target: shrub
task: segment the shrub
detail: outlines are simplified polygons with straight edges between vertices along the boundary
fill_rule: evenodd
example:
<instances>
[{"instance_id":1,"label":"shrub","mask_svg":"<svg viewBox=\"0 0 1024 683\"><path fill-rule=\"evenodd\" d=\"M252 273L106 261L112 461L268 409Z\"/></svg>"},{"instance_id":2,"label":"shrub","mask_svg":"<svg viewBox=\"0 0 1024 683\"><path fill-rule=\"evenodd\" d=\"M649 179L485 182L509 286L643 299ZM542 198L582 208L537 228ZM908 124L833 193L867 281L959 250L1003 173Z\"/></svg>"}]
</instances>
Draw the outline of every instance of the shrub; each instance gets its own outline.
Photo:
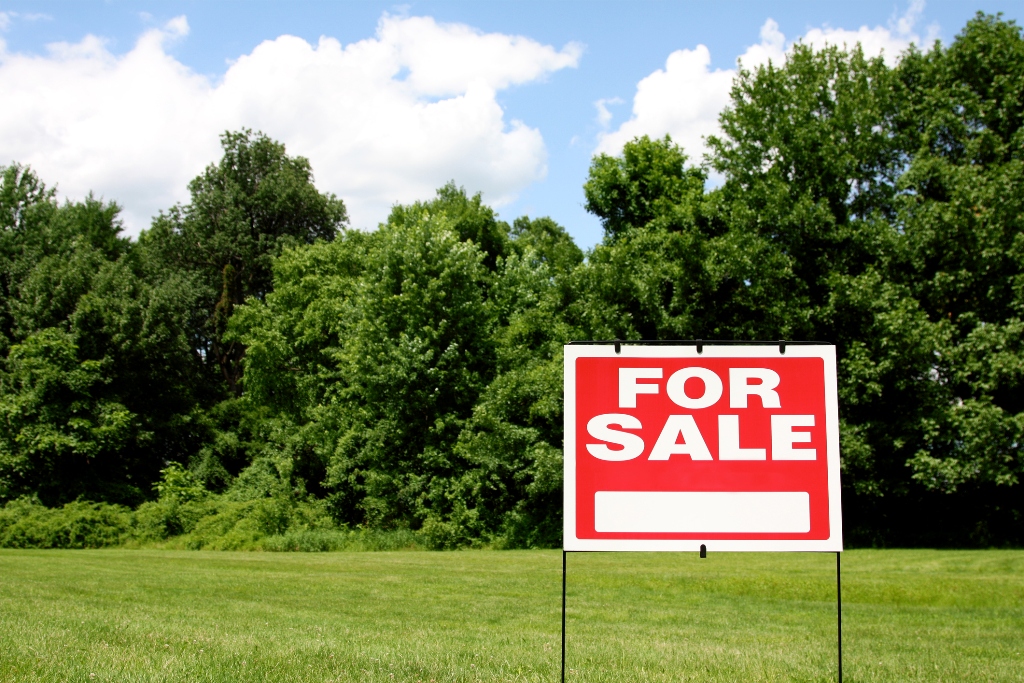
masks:
<instances>
[{"instance_id":1,"label":"shrub","mask_svg":"<svg viewBox=\"0 0 1024 683\"><path fill-rule=\"evenodd\" d=\"M408 530L352 530L337 526L321 501L296 501L283 497L269 497L242 501L232 500L225 496L209 495L200 499L184 500L174 495L142 504L134 511L118 505L77 501L58 508L47 508L36 499L21 499L10 502L0 509L0 548L98 548L116 546L142 547L151 546L186 549L325 552L342 550L365 551L415 549L430 547L449 547L419 533Z\"/></svg>"},{"instance_id":2,"label":"shrub","mask_svg":"<svg viewBox=\"0 0 1024 683\"><path fill-rule=\"evenodd\" d=\"M249 500L234 500L225 495L211 495L199 500L182 501L174 496L141 505L135 513L135 544L143 545L156 543L166 547L190 549L214 549L233 550L260 549L264 538L304 532L332 531L338 529L322 503L317 501L297 501L281 496L260 498Z\"/></svg>"},{"instance_id":3,"label":"shrub","mask_svg":"<svg viewBox=\"0 0 1024 683\"><path fill-rule=\"evenodd\" d=\"M78 501L69 503L59 508L47 508L36 500L24 498L8 502L0 511L0 547L15 548L97 548L121 545L131 536L133 524L133 515L129 508L117 505Z\"/></svg>"}]
</instances>

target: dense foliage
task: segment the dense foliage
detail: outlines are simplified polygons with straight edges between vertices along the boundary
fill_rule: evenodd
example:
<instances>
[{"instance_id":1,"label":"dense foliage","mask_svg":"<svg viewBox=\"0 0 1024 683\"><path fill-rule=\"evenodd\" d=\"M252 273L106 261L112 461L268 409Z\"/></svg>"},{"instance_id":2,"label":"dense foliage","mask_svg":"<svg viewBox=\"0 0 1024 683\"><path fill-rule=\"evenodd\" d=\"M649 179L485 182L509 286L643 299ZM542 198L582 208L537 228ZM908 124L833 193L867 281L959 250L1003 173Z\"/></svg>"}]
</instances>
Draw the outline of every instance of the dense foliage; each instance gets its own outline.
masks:
<instances>
[{"instance_id":1,"label":"dense foliage","mask_svg":"<svg viewBox=\"0 0 1024 683\"><path fill-rule=\"evenodd\" d=\"M4 170L0 190L0 265L0 344L4 348L0 382L0 499L34 494L47 504L60 504L81 497L133 504L146 500L164 462L200 445L191 427L200 382L188 358L193 353L186 329L192 303L180 278L174 276L157 281L144 277L145 265L131 242L118 236L117 207L88 198L84 202L60 206L30 171L14 165Z\"/></svg>"},{"instance_id":2,"label":"dense foliage","mask_svg":"<svg viewBox=\"0 0 1024 683\"><path fill-rule=\"evenodd\" d=\"M159 216L136 244L120 237L116 206L92 200L60 206L32 172L16 165L5 169L0 193L3 263L0 275L0 499L7 530L54 523L30 497L64 510L83 530L109 517L112 531L78 533L77 539L202 538L206 547L255 547L259 538L361 529L411 534L432 547L554 545L560 538L562 346L569 339L804 339L835 342L839 351L844 499L849 541L861 544L999 544L1024 542L1024 342L1024 38L1015 24L979 14L948 47L908 51L894 68L854 50L793 48L785 62L740 72L707 160L697 165L669 139L636 138L618 156L598 155L584 187L588 209L602 220L606 238L586 254L549 218L503 222L477 197L450 183L431 201L396 207L376 232L348 230L343 202L315 190L309 164L264 136L246 131L224 135L224 158L190 184L191 202ZM136 510L95 507L94 501L139 506Z\"/></svg>"}]
</instances>

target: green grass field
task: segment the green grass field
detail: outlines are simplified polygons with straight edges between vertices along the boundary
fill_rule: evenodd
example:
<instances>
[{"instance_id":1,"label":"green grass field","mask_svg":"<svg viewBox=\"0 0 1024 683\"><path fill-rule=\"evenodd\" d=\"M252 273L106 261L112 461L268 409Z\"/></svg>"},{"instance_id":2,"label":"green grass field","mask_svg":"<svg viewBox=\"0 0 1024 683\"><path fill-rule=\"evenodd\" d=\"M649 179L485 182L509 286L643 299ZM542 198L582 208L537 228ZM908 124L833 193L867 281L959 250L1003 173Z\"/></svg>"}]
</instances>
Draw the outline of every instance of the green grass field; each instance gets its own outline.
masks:
<instances>
[{"instance_id":1,"label":"green grass field","mask_svg":"<svg viewBox=\"0 0 1024 683\"><path fill-rule=\"evenodd\" d=\"M561 555L558 551L501 551L293 554L123 550L77 551L0 551L0 681L558 681ZM713 554L703 561L694 554L574 554L569 556L568 681L831 681L836 679L834 555ZM877 551L859 550L843 554L845 681L1024 681L1024 551Z\"/></svg>"}]
</instances>

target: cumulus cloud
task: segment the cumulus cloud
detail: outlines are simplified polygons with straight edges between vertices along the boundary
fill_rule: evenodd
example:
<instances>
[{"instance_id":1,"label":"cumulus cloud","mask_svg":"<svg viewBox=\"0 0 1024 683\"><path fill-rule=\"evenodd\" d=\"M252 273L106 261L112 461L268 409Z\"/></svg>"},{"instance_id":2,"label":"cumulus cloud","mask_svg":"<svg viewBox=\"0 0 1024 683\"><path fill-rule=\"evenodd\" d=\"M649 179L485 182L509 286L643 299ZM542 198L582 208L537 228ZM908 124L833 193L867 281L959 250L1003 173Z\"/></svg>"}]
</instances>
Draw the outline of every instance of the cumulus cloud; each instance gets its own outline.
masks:
<instances>
[{"instance_id":1,"label":"cumulus cloud","mask_svg":"<svg viewBox=\"0 0 1024 683\"><path fill-rule=\"evenodd\" d=\"M639 81L633 100L632 115L615 130L607 130L599 134L595 153L618 154L628 140L643 135L660 138L668 134L681 145L693 161L699 162L707 150L704 139L719 132L718 115L729 102L729 91L737 69L711 69L711 55L707 47L701 43L694 48L677 50L669 55L664 69L659 69ZM937 34L937 26L930 26L924 42L914 30L924 8L924 0L913 0L904 15L892 17L887 27L861 27L856 30L829 27L813 28L796 41L787 43L776 21L769 18L760 29L760 42L750 46L737 59L737 65L750 70L768 62L779 63L798 41L818 49L828 45L852 47L859 42L867 56L880 55L891 65L911 43L920 45L930 42ZM612 116L604 104L611 100L599 100L595 105L598 109L598 123L607 128Z\"/></svg>"},{"instance_id":2,"label":"cumulus cloud","mask_svg":"<svg viewBox=\"0 0 1024 683\"><path fill-rule=\"evenodd\" d=\"M913 0L904 15L893 17L888 27L877 26L873 28L862 26L856 30L826 27L810 29L800 40L818 50L828 45L850 48L859 43L867 56L882 56L885 62L891 66L895 64L900 54L908 48L912 43L925 48L937 38L938 28L935 24L929 26L924 38L913 29L918 23L925 6L924 0Z\"/></svg>"},{"instance_id":3,"label":"cumulus cloud","mask_svg":"<svg viewBox=\"0 0 1024 683\"><path fill-rule=\"evenodd\" d=\"M151 215L187 198L186 183L219 156L219 133L244 127L261 130L312 161L318 186L345 199L355 226L368 228L384 218L393 203L429 197L435 188L451 179L484 192L489 202L500 206L546 173L546 150L539 131L519 121L507 121L495 95L502 89L542 79L556 71L577 66L583 48L572 43L559 50L519 36L483 33L464 25L439 23L428 17L382 17L374 37L347 45L325 36L315 45L287 34L265 42L233 61L218 81L192 71L169 54L170 43L186 38L189 28L185 16L143 34L128 53L115 56L100 37L88 36L77 43L51 44L44 55L13 54L0 50L0 87L7 103L0 111L0 157L32 165L46 180L57 180L63 195L78 198L90 190L123 203L130 234L148 225Z\"/></svg>"}]
</instances>

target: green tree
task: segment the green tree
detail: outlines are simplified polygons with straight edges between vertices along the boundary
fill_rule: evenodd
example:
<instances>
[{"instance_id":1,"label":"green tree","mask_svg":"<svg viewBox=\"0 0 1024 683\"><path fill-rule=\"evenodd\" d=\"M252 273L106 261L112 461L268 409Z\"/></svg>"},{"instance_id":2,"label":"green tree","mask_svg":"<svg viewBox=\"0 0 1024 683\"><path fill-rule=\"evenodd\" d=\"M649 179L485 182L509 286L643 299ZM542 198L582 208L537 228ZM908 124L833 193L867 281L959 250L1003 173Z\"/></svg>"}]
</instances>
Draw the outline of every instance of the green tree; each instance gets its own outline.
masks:
<instances>
[{"instance_id":1,"label":"green tree","mask_svg":"<svg viewBox=\"0 0 1024 683\"><path fill-rule=\"evenodd\" d=\"M51 193L29 170L13 167L4 170L2 192L4 226L0 234L6 254L0 310L6 343L0 374L0 402L5 417L0 426L0 499L36 494L48 505L84 497L121 502L141 502L165 461L179 459L198 446L194 416L197 378L189 361L191 351L184 324L192 304L172 279L156 284L147 281L134 246L119 234L118 206L91 199L58 206Z\"/></svg>"},{"instance_id":2,"label":"green tree","mask_svg":"<svg viewBox=\"0 0 1024 683\"><path fill-rule=\"evenodd\" d=\"M646 226L657 219L687 223L693 222L694 217L689 211L696 209L703 198L706 175L700 168L688 167L686 154L668 136L660 140L651 140L648 136L643 136L625 145L620 157L600 153L592 162L588 179L584 186L587 210L600 217L607 241L617 239L630 229Z\"/></svg>"},{"instance_id":3,"label":"green tree","mask_svg":"<svg viewBox=\"0 0 1024 683\"><path fill-rule=\"evenodd\" d=\"M589 254L587 265L573 275L578 295L568 315L587 338L659 339L792 337L806 327L806 301L790 259L762 235L732 228L731 207L720 191L704 194L704 171L686 167L687 155L668 138L655 141L643 136L626 144L620 159L601 155L594 159L586 187L589 196L605 197L643 195L649 210L599 213L606 225L606 240ZM670 179L646 178L646 174L669 174ZM667 196L651 195L651 188L663 188ZM623 191L624 179L632 179Z\"/></svg>"},{"instance_id":4,"label":"green tree","mask_svg":"<svg viewBox=\"0 0 1024 683\"><path fill-rule=\"evenodd\" d=\"M880 58L866 59L858 46L849 52L832 47L819 51L798 45L784 63L741 72L734 83L730 106L721 114L723 137L709 139L712 166L726 177L713 202L730 232L760 246L776 266L791 273L777 293L788 305L775 330L762 328L762 336L801 338L836 342L839 357L844 479L853 539L885 538L882 508L906 499L912 484L906 462L923 444L922 424L942 408L942 389L927 380L945 333L930 321L899 274L910 266L906 235L898 228L899 186L909 156L900 124L910 98L900 78ZM772 277L768 271L749 280Z\"/></svg>"},{"instance_id":5,"label":"green tree","mask_svg":"<svg viewBox=\"0 0 1024 683\"><path fill-rule=\"evenodd\" d=\"M278 287L263 305L253 300L239 313L240 338L252 348L246 361L253 398L274 406L296 421L308 422L328 468L328 485L335 490L336 506L346 521L382 526L418 526L431 506L444 504L444 480L456 470L451 449L478 395L492 372L492 314L486 300L487 275L483 254L472 242L460 240L447 216L423 212L395 225L386 224L370 237L350 236L333 245L317 245L293 252L282 259ZM305 328L316 334L309 345L292 346L288 339L302 336ZM309 319L324 320L329 317L326 336ZM298 312L289 303L297 296L308 305Z\"/></svg>"},{"instance_id":6,"label":"green tree","mask_svg":"<svg viewBox=\"0 0 1024 683\"><path fill-rule=\"evenodd\" d=\"M129 455L153 436L142 429L138 417L122 404L102 398L105 381L103 363L96 360L80 361L72 335L55 328L47 328L31 335L22 343L14 345L9 353L0 385L0 418L4 422L0 434L0 499L8 500L21 495L34 494L49 502L63 502L78 495L118 500L138 498L138 491L117 490L131 487L133 464Z\"/></svg>"},{"instance_id":7,"label":"green tree","mask_svg":"<svg viewBox=\"0 0 1024 683\"><path fill-rule=\"evenodd\" d=\"M784 63L741 72L735 81L730 105L721 116L723 135L710 139L709 165L725 177L721 187L699 195L678 190L685 157L667 141L633 140L618 159L595 158L587 185L588 207L605 222L606 239L576 272L578 299L569 307L572 320L593 337L703 338L801 338L835 342L839 350L844 496L854 542L905 543L980 543L1022 538L1019 479L1022 473L1021 328L1021 121L1024 44L1019 27L996 17L977 15L949 47L936 45L927 54L911 49L894 69L855 50L795 48ZM945 529L931 538L912 535L923 527Z\"/></svg>"},{"instance_id":8,"label":"green tree","mask_svg":"<svg viewBox=\"0 0 1024 683\"><path fill-rule=\"evenodd\" d=\"M57 207L54 197L54 190L47 188L31 170L15 164L1 169L0 182L0 352L6 354L14 335L11 307L16 302L18 285L32 265L33 258L43 248L38 239L44 232L41 226L48 224Z\"/></svg>"},{"instance_id":9,"label":"green tree","mask_svg":"<svg viewBox=\"0 0 1024 683\"><path fill-rule=\"evenodd\" d=\"M394 205L386 224L395 227L400 227L432 215L444 215L450 222L451 228L460 240L474 243L484 254L484 263L489 270L495 270L499 259L505 255L508 248L509 225L498 220L494 211L483 203L480 192L471 197L452 181L438 190L434 199L424 202L416 202L410 205Z\"/></svg>"},{"instance_id":10,"label":"green tree","mask_svg":"<svg viewBox=\"0 0 1024 683\"><path fill-rule=\"evenodd\" d=\"M523 216L515 220L510 235L508 257L502 260L490 296L498 323L494 332L496 373L475 404L472 415L460 433L456 451L467 465L454 484L460 498L475 515L459 514L433 518L428 528L436 545L444 547L462 544L478 536L509 547L555 546L560 542L561 534L563 344L578 335L563 315L575 299L572 275L583 263L583 254L564 229L548 217L531 220Z\"/></svg>"},{"instance_id":11,"label":"green tree","mask_svg":"<svg viewBox=\"0 0 1024 683\"><path fill-rule=\"evenodd\" d=\"M247 347L244 399L270 409L286 427L297 467L313 490L318 487L308 453L311 447L325 470L325 489L338 519L367 526L420 528L436 547L451 547L488 539L520 545L555 542L559 526L561 411L561 346L569 335L557 312L570 292L568 277L584 258L564 229L548 219L519 219L511 230L475 197L449 184L433 200L394 208L388 223L372 234L346 230L336 241L287 250L275 263L274 291L262 302L253 300L238 309L231 327Z\"/></svg>"},{"instance_id":12,"label":"green tree","mask_svg":"<svg viewBox=\"0 0 1024 683\"><path fill-rule=\"evenodd\" d=\"M471 242L462 242L443 213L395 226L383 225L367 256L366 273L350 302L344 349L336 356L342 379L335 391L339 442L331 463L331 479L343 488L350 487L363 493L359 507L370 525L419 524L425 511L446 505L445 480L459 469L451 449L480 392L493 374L493 314L486 300L487 279L481 251Z\"/></svg>"},{"instance_id":13,"label":"green tree","mask_svg":"<svg viewBox=\"0 0 1024 683\"><path fill-rule=\"evenodd\" d=\"M1024 38L1017 24L979 13L946 49L938 45L929 53L910 52L897 70L909 94L907 112L900 124L913 156L901 183L900 227L907 237L911 267L903 278L933 322L946 328L949 339L934 362L936 375L947 391L947 407L928 424L927 439L911 462L915 480L932 490L962 493L984 499L992 507L1012 508L1016 497L1018 514L1024 459L1021 442L1024 413L1021 338L1024 284L1024 159L1021 152L1024 139Z\"/></svg>"},{"instance_id":14,"label":"green tree","mask_svg":"<svg viewBox=\"0 0 1024 683\"><path fill-rule=\"evenodd\" d=\"M151 268L169 277L172 272L189 274L198 299L197 318L191 331L198 357L221 377L231 395L239 396L244 348L238 341L225 339L227 323L235 307L249 298L263 299L272 287L272 262L288 246L333 239L348 219L343 201L315 189L310 163L305 158L288 156L283 145L260 133L244 130L222 134L223 156L219 163L210 166L189 184L191 203L177 206L156 218L151 229L140 237L141 244L147 252Z\"/></svg>"}]
</instances>

